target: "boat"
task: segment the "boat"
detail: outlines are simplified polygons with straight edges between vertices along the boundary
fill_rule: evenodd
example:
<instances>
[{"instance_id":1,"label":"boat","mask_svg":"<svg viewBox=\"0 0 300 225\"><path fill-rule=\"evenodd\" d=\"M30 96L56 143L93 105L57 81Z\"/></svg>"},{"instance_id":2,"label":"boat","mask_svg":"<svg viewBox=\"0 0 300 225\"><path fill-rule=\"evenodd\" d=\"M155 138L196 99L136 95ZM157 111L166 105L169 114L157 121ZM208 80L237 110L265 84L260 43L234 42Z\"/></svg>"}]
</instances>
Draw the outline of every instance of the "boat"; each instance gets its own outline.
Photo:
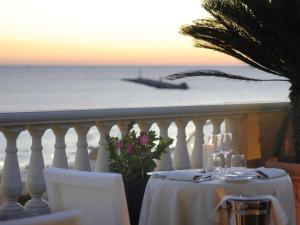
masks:
<instances>
[{"instance_id":1,"label":"boat","mask_svg":"<svg viewBox=\"0 0 300 225\"><path fill-rule=\"evenodd\" d=\"M188 89L188 85L186 83L182 83L178 84L166 82L162 81L162 79L158 80L148 79L139 77L134 79L129 79L125 78L121 80L142 84L147 85L153 87L163 89Z\"/></svg>"}]
</instances>

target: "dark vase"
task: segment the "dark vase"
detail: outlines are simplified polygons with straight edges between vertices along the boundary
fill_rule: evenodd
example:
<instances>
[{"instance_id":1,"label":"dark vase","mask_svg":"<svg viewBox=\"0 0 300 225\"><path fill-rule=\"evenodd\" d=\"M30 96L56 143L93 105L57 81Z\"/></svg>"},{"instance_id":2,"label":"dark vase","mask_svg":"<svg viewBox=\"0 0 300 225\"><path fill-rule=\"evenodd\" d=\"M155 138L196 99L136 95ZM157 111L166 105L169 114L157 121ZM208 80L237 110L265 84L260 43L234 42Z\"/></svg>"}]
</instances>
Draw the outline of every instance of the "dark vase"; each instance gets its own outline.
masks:
<instances>
[{"instance_id":1,"label":"dark vase","mask_svg":"<svg viewBox=\"0 0 300 225\"><path fill-rule=\"evenodd\" d=\"M135 178L129 179L131 178L125 178L123 179L124 183L125 191L127 202L130 220L130 224L133 225L138 225L141 208L144 194L147 183L149 179L149 177L146 177L142 178Z\"/></svg>"}]
</instances>

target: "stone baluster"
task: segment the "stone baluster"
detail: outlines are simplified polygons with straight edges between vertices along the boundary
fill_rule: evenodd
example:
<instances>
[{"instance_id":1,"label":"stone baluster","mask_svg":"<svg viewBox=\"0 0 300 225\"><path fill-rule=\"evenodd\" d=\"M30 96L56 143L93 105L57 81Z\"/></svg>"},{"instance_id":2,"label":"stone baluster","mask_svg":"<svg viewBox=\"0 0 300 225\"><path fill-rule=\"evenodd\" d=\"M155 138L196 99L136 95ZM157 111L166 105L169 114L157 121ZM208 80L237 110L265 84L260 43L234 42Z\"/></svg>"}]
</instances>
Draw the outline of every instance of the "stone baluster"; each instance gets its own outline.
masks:
<instances>
[{"instance_id":1,"label":"stone baluster","mask_svg":"<svg viewBox=\"0 0 300 225\"><path fill-rule=\"evenodd\" d=\"M60 125L58 124L52 126L53 133L55 134L55 140L56 138L55 144L55 148L53 161L52 163L53 167L56 167L68 169L68 164L66 152L65 136L70 126L65 124L64 125Z\"/></svg>"},{"instance_id":2,"label":"stone baluster","mask_svg":"<svg viewBox=\"0 0 300 225\"><path fill-rule=\"evenodd\" d=\"M234 116L236 117L231 117L227 119L226 120L226 132L231 133L232 136L231 145L233 149L233 153L236 154L243 154L244 152L241 143L246 143L241 139L245 138L243 134L243 129L242 125L243 117L241 116Z\"/></svg>"},{"instance_id":3,"label":"stone baluster","mask_svg":"<svg viewBox=\"0 0 300 225\"><path fill-rule=\"evenodd\" d=\"M141 120L138 122L139 126L139 127L141 131L146 131L147 133L150 129L152 125L152 121L145 120Z\"/></svg>"},{"instance_id":4,"label":"stone baluster","mask_svg":"<svg viewBox=\"0 0 300 225\"><path fill-rule=\"evenodd\" d=\"M225 119L224 122L224 134L228 136L226 136L224 137L228 139L223 141L226 141L228 146L231 148L233 148L232 143L232 139L233 137L231 131L234 129L233 122L232 120ZM231 123L231 125L228 124Z\"/></svg>"},{"instance_id":5,"label":"stone baluster","mask_svg":"<svg viewBox=\"0 0 300 225\"><path fill-rule=\"evenodd\" d=\"M218 118L215 118L211 119L211 120L213 127L212 137L211 135L212 140L211 140L214 145L215 152L217 150L218 142L218 134L220 134L221 130L221 124L223 121L223 119Z\"/></svg>"},{"instance_id":6,"label":"stone baluster","mask_svg":"<svg viewBox=\"0 0 300 225\"><path fill-rule=\"evenodd\" d=\"M24 128L25 127L2 127L1 129L6 139L7 143L5 151L6 153L3 168L1 179L1 191L6 200L6 202L1 205L0 210L0 219L5 219L22 217L24 213L23 212L23 207L19 204L17 202L18 197L21 195L23 187L21 179L17 153L18 150L16 144L17 137Z\"/></svg>"},{"instance_id":7,"label":"stone baluster","mask_svg":"<svg viewBox=\"0 0 300 225\"><path fill-rule=\"evenodd\" d=\"M166 171L173 170L172 166L172 162L171 157L170 150L168 147L167 150L165 154L162 154L162 156L160 160L156 160L156 166L157 164L156 170L161 171ZM160 136L165 139L169 138L168 137L168 130L170 123L170 121L162 120L158 122L158 125L160 129Z\"/></svg>"},{"instance_id":8,"label":"stone baluster","mask_svg":"<svg viewBox=\"0 0 300 225\"><path fill-rule=\"evenodd\" d=\"M123 121L119 121L118 120L117 125L121 133L121 137L123 137L127 132L129 121L125 121L121 120Z\"/></svg>"},{"instance_id":9,"label":"stone baluster","mask_svg":"<svg viewBox=\"0 0 300 225\"><path fill-rule=\"evenodd\" d=\"M95 167L95 171L100 172L109 172L108 151L107 153L106 147L107 149L107 144L106 135L109 135L110 130L113 124L114 123L102 122L97 122L96 125L99 131L100 135L99 146L96 163Z\"/></svg>"},{"instance_id":10,"label":"stone baluster","mask_svg":"<svg viewBox=\"0 0 300 225\"><path fill-rule=\"evenodd\" d=\"M29 165L28 174L26 178L26 187L32 198L32 199L28 201L25 205L25 210L32 213L36 215L50 213L50 209L48 205L42 198L43 193L46 192L46 188L43 173L44 167L45 169L44 162L42 152L43 148L42 143L42 137L47 127L45 126L35 125L37 126L26 126L32 138L32 142L30 160Z\"/></svg>"},{"instance_id":11,"label":"stone baluster","mask_svg":"<svg viewBox=\"0 0 300 225\"><path fill-rule=\"evenodd\" d=\"M178 131L177 134L177 141L176 146L174 152L174 157L173 168L176 169L191 169L190 164L187 146L186 141L186 137L185 128L188 122L188 120L186 119L182 119L178 118L177 120L176 118L176 123Z\"/></svg>"},{"instance_id":12,"label":"stone baluster","mask_svg":"<svg viewBox=\"0 0 300 225\"><path fill-rule=\"evenodd\" d=\"M87 134L92 124L88 123L82 123L78 124L75 124L74 127L77 133L78 137L77 145L77 149L75 158L74 169L78 170L87 171L91 171L90 161L89 158L88 151Z\"/></svg>"},{"instance_id":13,"label":"stone baluster","mask_svg":"<svg viewBox=\"0 0 300 225\"><path fill-rule=\"evenodd\" d=\"M193 121L195 125L196 129L195 130L195 135L194 146L193 151L191 157L191 167L194 168L203 168L203 148L204 140L203 126L205 125L206 121L205 119L197 118L196 117Z\"/></svg>"},{"instance_id":14,"label":"stone baluster","mask_svg":"<svg viewBox=\"0 0 300 225\"><path fill-rule=\"evenodd\" d=\"M229 119L227 118L225 119L224 120L224 133L230 133L230 128L231 130L230 123L231 123L233 122Z\"/></svg>"}]
</instances>

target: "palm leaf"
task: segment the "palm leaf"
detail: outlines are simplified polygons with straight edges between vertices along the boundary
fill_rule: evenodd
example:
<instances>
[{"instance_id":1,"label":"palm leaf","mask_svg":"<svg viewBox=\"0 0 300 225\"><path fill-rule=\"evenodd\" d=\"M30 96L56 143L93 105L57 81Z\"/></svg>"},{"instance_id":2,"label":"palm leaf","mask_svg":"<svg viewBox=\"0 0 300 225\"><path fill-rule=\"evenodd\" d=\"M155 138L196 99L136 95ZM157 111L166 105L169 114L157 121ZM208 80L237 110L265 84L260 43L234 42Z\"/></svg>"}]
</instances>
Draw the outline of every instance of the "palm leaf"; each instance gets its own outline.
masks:
<instances>
[{"instance_id":1,"label":"palm leaf","mask_svg":"<svg viewBox=\"0 0 300 225\"><path fill-rule=\"evenodd\" d=\"M198 70L196 71L191 71L175 73L167 76L165 78L169 80L182 79L180 78L191 77L199 76L206 77L215 77L231 79L235 80L252 81L287 81L289 80L279 79L259 79L251 78L233 74L226 73L218 70Z\"/></svg>"},{"instance_id":2,"label":"palm leaf","mask_svg":"<svg viewBox=\"0 0 300 225\"><path fill-rule=\"evenodd\" d=\"M290 80L299 80L298 76L298 72L300 68L299 60L300 56L299 31L300 24L299 1L293 0L288 4L283 0L204 0L203 6L212 16L213 18L196 20L190 25L185 25L181 27L181 33L194 37L194 43L196 47L211 49L217 51L230 55L254 67L269 73L288 78Z\"/></svg>"}]
</instances>

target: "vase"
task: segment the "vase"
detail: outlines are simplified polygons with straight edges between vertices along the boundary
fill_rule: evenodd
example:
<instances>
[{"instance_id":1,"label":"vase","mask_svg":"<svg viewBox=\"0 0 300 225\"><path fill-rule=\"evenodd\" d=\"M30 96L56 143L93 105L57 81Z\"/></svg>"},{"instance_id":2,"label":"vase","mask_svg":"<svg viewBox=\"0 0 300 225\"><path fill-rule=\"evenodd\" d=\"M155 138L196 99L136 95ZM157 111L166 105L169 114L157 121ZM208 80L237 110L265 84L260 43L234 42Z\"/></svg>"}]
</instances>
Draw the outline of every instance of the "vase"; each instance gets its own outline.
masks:
<instances>
[{"instance_id":1,"label":"vase","mask_svg":"<svg viewBox=\"0 0 300 225\"><path fill-rule=\"evenodd\" d=\"M125 178L123 179L124 183L125 191L127 202L130 220L130 224L133 225L138 225L139 221L139 218L144 194L149 177L145 177L141 178Z\"/></svg>"},{"instance_id":2,"label":"vase","mask_svg":"<svg viewBox=\"0 0 300 225\"><path fill-rule=\"evenodd\" d=\"M297 225L300 225L300 164L283 162L278 161L278 159L274 157L266 161L266 166L269 167L284 169L290 176L293 183L294 192L295 196L295 202L296 210L295 208L296 214L296 221Z\"/></svg>"}]
</instances>

